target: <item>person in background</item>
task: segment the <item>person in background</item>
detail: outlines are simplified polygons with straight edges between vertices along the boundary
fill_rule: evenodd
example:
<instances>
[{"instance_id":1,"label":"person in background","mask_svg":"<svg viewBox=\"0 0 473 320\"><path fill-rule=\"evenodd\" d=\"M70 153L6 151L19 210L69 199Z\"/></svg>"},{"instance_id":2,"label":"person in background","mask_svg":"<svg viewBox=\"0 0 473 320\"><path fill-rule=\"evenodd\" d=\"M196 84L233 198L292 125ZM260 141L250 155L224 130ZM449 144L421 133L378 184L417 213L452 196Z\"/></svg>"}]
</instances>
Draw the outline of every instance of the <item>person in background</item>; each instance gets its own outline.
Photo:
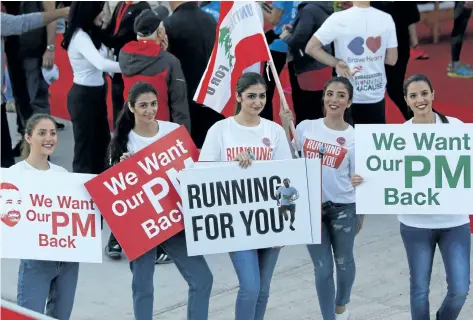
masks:
<instances>
[{"instance_id":1,"label":"person in background","mask_svg":"<svg viewBox=\"0 0 473 320\"><path fill-rule=\"evenodd\" d=\"M118 61L118 57L121 49L129 42L136 40L136 34L133 27L136 18L144 9L150 9L150 4L146 1L120 1L116 6L109 22L107 26L104 30L101 38L104 45L112 50L113 61ZM126 92L121 73L114 73L112 76L112 88L113 122L114 128L118 114L123 107L124 101L124 92Z\"/></svg>"},{"instance_id":2,"label":"person in background","mask_svg":"<svg viewBox=\"0 0 473 320\"><path fill-rule=\"evenodd\" d=\"M45 261L39 260L21 259L18 276L17 302L19 306L47 315L56 319L70 319L73 307L79 272L79 263L75 262ZM33 170L51 172L67 172L67 170L48 161L48 157L52 155L57 144L56 124L54 119L46 114L35 114L28 121L25 128L25 138L22 147L22 153L24 160L12 166L10 170L18 170L18 173L27 174L25 171Z\"/></svg>"},{"instance_id":3,"label":"person in background","mask_svg":"<svg viewBox=\"0 0 473 320\"><path fill-rule=\"evenodd\" d=\"M297 8L300 2L301 1L272 1L271 6L272 10L270 11L262 10L264 19L274 26L274 33L278 36L282 34L284 26L292 23L297 13ZM288 46L284 41L277 37L269 46L270 51L278 76L280 74L286 64L288 50ZM276 84L272 72L262 72L268 87L267 90L267 103L260 116L269 120L273 120L273 100ZM265 63L265 68L268 68L268 62Z\"/></svg>"},{"instance_id":4,"label":"person in background","mask_svg":"<svg viewBox=\"0 0 473 320\"><path fill-rule=\"evenodd\" d=\"M473 6L473 1L456 1L454 11L454 22L451 34L451 61L448 66L447 70L447 74L449 77L466 78L473 78L473 71L472 66L461 62L460 60L460 56L464 39L464 35L470 18L472 14Z\"/></svg>"},{"instance_id":5,"label":"person in background","mask_svg":"<svg viewBox=\"0 0 473 320\"><path fill-rule=\"evenodd\" d=\"M350 320L350 314L345 306L350 302L351 292L354 283L356 272L356 267L354 257L354 241L364 222L364 216L357 215L355 201L356 197L355 190L351 182L351 176L355 174L355 130L347 121L348 111L352 103L354 89L349 80L343 77L333 77L325 85L323 93L323 101L325 112L325 117L317 120L305 120L296 126L296 135L300 144L296 146L296 150L301 150L303 157L316 153L322 162L322 239L321 244L307 246L310 255L314 266L315 276L315 285L323 320ZM294 118L288 109L282 118L286 128ZM328 157L335 158L335 166L327 162ZM336 270L336 282L334 278L334 262ZM338 150L335 153L329 150Z\"/></svg>"},{"instance_id":6,"label":"person in background","mask_svg":"<svg viewBox=\"0 0 473 320\"><path fill-rule=\"evenodd\" d=\"M395 25L390 15L371 7L369 1L353 1L353 7L330 15L320 28L316 32L308 43L305 52L323 64L336 68L337 75L349 78L354 88L353 103L351 107L352 124L382 124L386 123L385 114L385 96L387 79L385 69L385 64L393 66L397 61L397 42ZM335 51L335 56L331 55L324 50L322 46L334 43Z\"/></svg>"},{"instance_id":7,"label":"person in background","mask_svg":"<svg viewBox=\"0 0 473 320\"><path fill-rule=\"evenodd\" d=\"M325 21L333 12L333 4L329 1L315 1L313 2L301 2L299 6L297 15L292 26L285 26L280 37L289 46L289 54L291 58L288 64L288 68L292 92L292 98L294 110L296 117L296 125L305 120L322 118L324 116L322 102L324 85L332 76L333 68L324 65L305 53L305 49L312 36L322 25ZM331 54L333 53L332 45L327 45L322 48L327 52Z\"/></svg>"},{"instance_id":8,"label":"person in background","mask_svg":"<svg viewBox=\"0 0 473 320\"><path fill-rule=\"evenodd\" d=\"M209 14L214 18L216 22L218 22L220 14L220 1L201 1L199 4L200 8L205 12Z\"/></svg>"},{"instance_id":9,"label":"person in background","mask_svg":"<svg viewBox=\"0 0 473 320\"><path fill-rule=\"evenodd\" d=\"M191 133L191 123L188 104L186 83L182 71L179 60L164 49L166 35L162 23L163 18L153 10L145 8L135 20L134 29L138 37L138 41L132 41L125 45L119 54L119 63L122 71L125 90L123 98L127 99L129 90L139 81L148 82L158 90L158 109L155 119L167 121L171 120L180 125L184 125ZM112 232L105 252L112 259L120 259L122 250ZM163 264L171 262L169 255L158 246L156 258L156 264Z\"/></svg>"},{"instance_id":10,"label":"person in background","mask_svg":"<svg viewBox=\"0 0 473 320\"><path fill-rule=\"evenodd\" d=\"M101 29L103 21L103 1L73 1L71 7L69 18L69 24L62 45L68 54L73 73L73 85L68 94L67 105L73 126L74 144L73 172L99 174L106 169L106 154L108 145L110 141L110 133L108 121L106 97L107 87L104 77L104 72L121 73L118 62L107 59L107 51L101 41Z\"/></svg>"},{"instance_id":11,"label":"person in background","mask_svg":"<svg viewBox=\"0 0 473 320\"><path fill-rule=\"evenodd\" d=\"M114 135L109 147L109 163L114 165L128 158L178 128L179 124L155 119L159 108L158 101L158 92L151 84L137 81L129 91L127 101L118 118ZM184 231L181 231L161 244L164 250L169 253L179 271L189 285L189 289L187 309L187 320L208 320L209 302L213 280L212 274L203 256L188 256ZM130 266L133 276L132 285L134 313L136 320L153 320L154 291L153 278L155 268L156 250L152 249L131 262Z\"/></svg>"},{"instance_id":12,"label":"person in background","mask_svg":"<svg viewBox=\"0 0 473 320\"><path fill-rule=\"evenodd\" d=\"M386 89L388 95L398 108L405 120L409 119L409 109L404 98L403 89L403 84L406 74L408 64L410 59L411 47L411 31L414 25L414 31L416 23L420 21L420 14L415 1L375 1L371 3L374 8L378 9L390 15L394 21L396 30L398 58L395 65L386 65L386 76L387 80Z\"/></svg>"},{"instance_id":13,"label":"person in background","mask_svg":"<svg viewBox=\"0 0 473 320\"><path fill-rule=\"evenodd\" d=\"M227 118L216 123L209 129L199 157L199 161L238 161L241 167L245 168L251 165L252 160L279 160L292 159L290 148L283 128L276 123L259 116L266 104L266 84L263 77L258 73L248 72L239 77L236 87L236 97L237 103L235 116ZM239 280L239 288L235 310L235 320L263 320L269 297L271 280L280 250L279 248L265 248L256 250L248 250L229 253L231 259Z\"/></svg>"},{"instance_id":14,"label":"person in background","mask_svg":"<svg viewBox=\"0 0 473 320\"><path fill-rule=\"evenodd\" d=\"M400 233L405 247L410 274L410 304L411 318L418 320L430 320L429 292L434 256L438 245L446 271L447 293L440 307L436 313L436 320L454 320L458 318L468 295L470 284L470 270L471 238L468 215L427 215L404 214L397 216L400 223ZM463 123L457 118L448 117L433 110L434 91L431 82L425 75L417 74L408 78L404 84L404 93L406 101L414 116L404 124L409 125L424 124L439 125L454 125ZM355 185L363 183L363 178L355 174L352 179Z\"/></svg>"},{"instance_id":15,"label":"person in background","mask_svg":"<svg viewBox=\"0 0 473 320\"><path fill-rule=\"evenodd\" d=\"M36 28L40 28L57 19L63 17L67 17L69 13L69 8L65 8L57 9L51 12L37 13L16 16L5 13L4 5L2 2L1 6L2 10L0 19L1 25L0 31L1 33L1 45L0 62L1 74L0 76L2 89L4 86L4 70L5 64L3 60L4 56L4 37L18 35ZM6 111L6 100L2 90L1 95L1 167L6 168L10 167L15 163Z\"/></svg>"},{"instance_id":16,"label":"person in background","mask_svg":"<svg viewBox=\"0 0 473 320\"><path fill-rule=\"evenodd\" d=\"M172 13L169 17L164 20L164 25L168 40L168 47L167 51L179 59L187 86L187 99L190 113L191 123L191 135L197 147L201 149L207 131L214 123L224 118L224 116L210 108L197 104L193 99L198 86L206 69L212 52L216 37L216 29L217 25L215 20L212 16L201 10L196 2L192 1L170 1L169 3Z\"/></svg>"}]
</instances>

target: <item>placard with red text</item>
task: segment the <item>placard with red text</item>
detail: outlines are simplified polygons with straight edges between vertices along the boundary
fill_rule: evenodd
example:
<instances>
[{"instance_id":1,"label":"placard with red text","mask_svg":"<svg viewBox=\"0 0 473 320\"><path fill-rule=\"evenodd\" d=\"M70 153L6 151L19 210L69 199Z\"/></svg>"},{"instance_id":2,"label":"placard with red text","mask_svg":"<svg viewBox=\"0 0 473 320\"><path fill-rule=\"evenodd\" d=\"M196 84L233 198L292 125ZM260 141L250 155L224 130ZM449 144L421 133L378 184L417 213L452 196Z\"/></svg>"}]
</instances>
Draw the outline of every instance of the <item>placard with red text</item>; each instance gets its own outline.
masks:
<instances>
[{"instance_id":1,"label":"placard with red text","mask_svg":"<svg viewBox=\"0 0 473 320\"><path fill-rule=\"evenodd\" d=\"M115 165L111 168L85 184L86 188L90 193L119 243L130 261L135 259L184 229L181 200L178 190L180 190L178 178L179 171L186 167L190 167L198 160L199 152L186 129L182 126L137 153L130 158Z\"/></svg>"},{"instance_id":2,"label":"placard with red text","mask_svg":"<svg viewBox=\"0 0 473 320\"><path fill-rule=\"evenodd\" d=\"M45 260L71 262L102 263L101 225L100 216L96 206L84 186L85 182L96 175L61 172L40 171L13 169L2 169L0 189L1 213L1 258Z\"/></svg>"}]
</instances>

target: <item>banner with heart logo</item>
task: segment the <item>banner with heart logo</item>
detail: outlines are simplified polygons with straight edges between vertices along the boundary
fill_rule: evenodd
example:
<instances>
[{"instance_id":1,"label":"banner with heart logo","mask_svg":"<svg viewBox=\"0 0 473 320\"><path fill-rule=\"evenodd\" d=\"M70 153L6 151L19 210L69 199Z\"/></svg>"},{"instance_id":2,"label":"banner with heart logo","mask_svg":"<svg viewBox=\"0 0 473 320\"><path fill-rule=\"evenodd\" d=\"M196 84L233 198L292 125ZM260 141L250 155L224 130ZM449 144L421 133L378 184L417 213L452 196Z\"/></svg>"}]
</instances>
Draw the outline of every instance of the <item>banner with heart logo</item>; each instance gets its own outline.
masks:
<instances>
[{"instance_id":1,"label":"banner with heart logo","mask_svg":"<svg viewBox=\"0 0 473 320\"><path fill-rule=\"evenodd\" d=\"M1 257L13 259L27 259L57 261L98 263L102 263L101 219L99 211L84 186L85 182L91 179L95 175L63 172L57 172L13 169L1 169L0 191L1 211Z\"/></svg>"}]
</instances>

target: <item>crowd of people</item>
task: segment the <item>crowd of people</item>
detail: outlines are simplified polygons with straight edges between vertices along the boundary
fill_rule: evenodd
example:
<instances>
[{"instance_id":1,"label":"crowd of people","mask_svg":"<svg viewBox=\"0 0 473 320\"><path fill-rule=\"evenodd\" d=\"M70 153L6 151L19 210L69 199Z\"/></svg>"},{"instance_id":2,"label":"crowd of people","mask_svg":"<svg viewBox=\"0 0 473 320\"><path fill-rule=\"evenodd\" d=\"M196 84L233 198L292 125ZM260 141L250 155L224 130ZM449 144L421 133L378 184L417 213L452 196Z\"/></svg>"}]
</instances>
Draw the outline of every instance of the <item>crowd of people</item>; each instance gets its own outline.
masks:
<instances>
[{"instance_id":1,"label":"crowd of people","mask_svg":"<svg viewBox=\"0 0 473 320\"><path fill-rule=\"evenodd\" d=\"M356 235L362 230L364 215L356 212L355 199L356 187L364 182L355 169L355 125L360 124L385 124L385 93L393 100L406 120L406 125L456 123L462 122L433 110L434 87L425 75L415 75L405 80L409 58L429 58L418 46L415 28L420 16L414 2L354 2L342 9L334 2L274 1L270 4L258 3L262 23L270 24L265 36L278 73L288 66L294 110L281 112L282 127L273 121L273 97L276 83L261 65L259 72L249 69L240 77L234 90L237 103L234 116L227 118L211 109L196 103L193 98L205 71L215 42L220 2L174 1L154 9L145 1L120 1L108 18L104 1L80 1L66 2L27 1L15 3L2 2L1 27L3 60L4 39L10 87L14 96L18 130L23 138L17 146L12 146L6 114L6 99L2 90L2 166L16 170L39 170L66 171L50 162L58 139L57 132L64 126L49 115L48 78L43 74L54 71L55 35L60 28L64 34L62 46L67 52L73 73L73 84L66 97L74 136L73 172L99 174L161 138L181 125L186 127L200 152L199 161L238 161L241 167L247 167L255 160L281 160L306 156L304 140L314 139L327 144L339 145L348 152L338 168L322 167L322 244L307 246L315 271L315 284L323 320L346 320L351 318L347 309L356 273L353 249ZM435 247L439 246L447 274L448 292L437 314L439 320L457 320L469 292L471 239L468 216L426 216L404 215L398 218L410 272L410 306L412 319L429 320L429 285ZM184 233L181 232L130 263L134 312L136 320L152 320L154 297L153 276L156 263L174 263L189 285L187 319L207 320L213 280L212 272L203 256L188 257ZM62 320L71 318L79 270L79 263L25 260L20 263L17 304ZM270 293L270 283L281 248L267 248L228 253L240 282L235 308L235 320L260 320L264 317ZM473 78L472 67L459 61L463 38L472 9L472 2L456 2L452 39L452 58L447 70L449 77ZM269 138L273 152L265 159L243 151L233 159L227 159L226 149L237 147L266 147L263 137ZM120 259L123 251L112 232L104 253L111 259ZM113 134L109 130L107 110L107 75L112 78ZM286 133L293 120L296 124L296 139L288 141ZM15 164L20 148L23 159ZM60 21L66 22L65 30L58 27ZM2 89L5 64L2 59Z\"/></svg>"}]
</instances>

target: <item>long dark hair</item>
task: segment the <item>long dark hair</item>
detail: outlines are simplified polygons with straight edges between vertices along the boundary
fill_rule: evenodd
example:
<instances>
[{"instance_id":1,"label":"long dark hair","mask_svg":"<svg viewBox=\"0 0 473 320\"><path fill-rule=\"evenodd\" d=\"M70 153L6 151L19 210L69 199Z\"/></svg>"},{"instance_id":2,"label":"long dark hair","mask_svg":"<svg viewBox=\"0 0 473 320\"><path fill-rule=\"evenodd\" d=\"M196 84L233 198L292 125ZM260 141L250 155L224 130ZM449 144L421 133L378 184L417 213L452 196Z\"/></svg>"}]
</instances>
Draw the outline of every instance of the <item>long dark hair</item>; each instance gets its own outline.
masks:
<instances>
[{"instance_id":1,"label":"long dark hair","mask_svg":"<svg viewBox=\"0 0 473 320\"><path fill-rule=\"evenodd\" d=\"M348 95L349 101L353 101L354 90L353 86L347 78L343 77L335 76L337 77L333 77L326 82L324 86L323 92L322 101L323 108L325 108L324 104L324 100L327 88L333 83L338 83L343 84L347 91L348 91ZM348 123L353 125L351 115L350 108L347 108L344 113L344 121Z\"/></svg>"},{"instance_id":2,"label":"long dark hair","mask_svg":"<svg viewBox=\"0 0 473 320\"><path fill-rule=\"evenodd\" d=\"M157 90L150 84L146 82L136 82L129 91L127 100L124 105L118 116L116 123L114 134L109 146L109 158L108 164L113 165L119 162L122 155L127 151L128 135L135 125L135 119L134 114L130 111L129 107L134 108L137 100L142 94L152 93L158 96Z\"/></svg>"},{"instance_id":3,"label":"long dark hair","mask_svg":"<svg viewBox=\"0 0 473 320\"><path fill-rule=\"evenodd\" d=\"M28 120L25 127L25 135L29 136L31 137L38 123L42 120L50 120L54 125L56 128L56 122L50 115L46 114L36 114L32 116L28 119ZM30 153L31 149L31 148L27 140L23 139L21 146L21 154L23 159L29 158L28 157Z\"/></svg>"},{"instance_id":4,"label":"long dark hair","mask_svg":"<svg viewBox=\"0 0 473 320\"><path fill-rule=\"evenodd\" d=\"M404 97L407 98L409 85L415 82L422 82L426 83L429 87L429 88L432 94L433 92L433 86L430 80L426 75L422 74L415 74L410 77L404 82L403 87ZM440 113L432 108L433 112L437 114L443 123L449 123L449 122L446 116ZM409 118L411 118L415 115L410 107L408 109Z\"/></svg>"},{"instance_id":5,"label":"long dark hair","mask_svg":"<svg viewBox=\"0 0 473 320\"><path fill-rule=\"evenodd\" d=\"M238 80L236 87L236 91L239 96L251 86L260 84L264 86L266 90L267 89L267 85L265 80L264 79L259 73L251 72L249 72L242 74ZM237 115L241 110L241 102L237 101L235 115Z\"/></svg>"},{"instance_id":6,"label":"long dark hair","mask_svg":"<svg viewBox=\"0 0 473 320\"><path fill-rule=\"evenodd\" d=\"M62 47L67 51L73 36L79 28L88 34L97 49L99 49L101 45L101 28L94 24L94 19L102 12L105 2L106 1L72 1L69 14L67 27L64 36Z\"/></svg>"}]
</instances>

